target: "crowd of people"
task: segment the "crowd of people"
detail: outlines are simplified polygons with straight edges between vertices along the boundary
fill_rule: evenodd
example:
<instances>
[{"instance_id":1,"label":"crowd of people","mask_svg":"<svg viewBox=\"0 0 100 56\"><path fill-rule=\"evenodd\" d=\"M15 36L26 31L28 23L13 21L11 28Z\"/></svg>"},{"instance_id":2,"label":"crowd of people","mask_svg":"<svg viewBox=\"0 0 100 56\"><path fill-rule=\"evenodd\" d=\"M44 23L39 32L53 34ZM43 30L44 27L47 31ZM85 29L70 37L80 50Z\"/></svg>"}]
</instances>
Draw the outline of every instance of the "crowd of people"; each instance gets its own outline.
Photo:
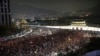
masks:
<instances>
[{"instance_id":1,"label":"crowd of people","mask_svg":"<svg viewBox=\"0 0 100 56\"><path fill-rule=\"evenodd\" d=\"M33 34L34 32L30 34L28 34L28 35L21 38L10 39L5 41L0 42L0 55L3 56L56 56L60 54L58 53L62 53L66 55L69 53L74 53L87 43L85 41L88 39L83 37L84 33L80 31L76 31L64 30L60 30L50 35L44 35L46 36L42 35L35 35Z\"/></svg>"}]
</instances>

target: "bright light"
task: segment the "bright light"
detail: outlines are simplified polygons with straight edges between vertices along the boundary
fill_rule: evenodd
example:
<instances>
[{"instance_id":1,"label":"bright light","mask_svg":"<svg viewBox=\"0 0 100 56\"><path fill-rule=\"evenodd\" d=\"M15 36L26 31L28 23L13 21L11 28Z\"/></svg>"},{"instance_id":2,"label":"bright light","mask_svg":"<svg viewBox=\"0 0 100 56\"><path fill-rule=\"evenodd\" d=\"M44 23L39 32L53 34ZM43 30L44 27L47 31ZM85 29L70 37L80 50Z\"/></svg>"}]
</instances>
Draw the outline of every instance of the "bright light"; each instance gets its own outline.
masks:
<instances>
[{"instance_id":1,"label":"bright light","mask_svg":"<svg viewBox=\"0 0 100 56\"><path fill-rule=\"evenodd\" d=\"M51 28L64 29L71 29L78 30L82 30L95 31L100 31L100 28L95 27L83 26L40 26L42 27Z\"/></svg>"}]
</instances>

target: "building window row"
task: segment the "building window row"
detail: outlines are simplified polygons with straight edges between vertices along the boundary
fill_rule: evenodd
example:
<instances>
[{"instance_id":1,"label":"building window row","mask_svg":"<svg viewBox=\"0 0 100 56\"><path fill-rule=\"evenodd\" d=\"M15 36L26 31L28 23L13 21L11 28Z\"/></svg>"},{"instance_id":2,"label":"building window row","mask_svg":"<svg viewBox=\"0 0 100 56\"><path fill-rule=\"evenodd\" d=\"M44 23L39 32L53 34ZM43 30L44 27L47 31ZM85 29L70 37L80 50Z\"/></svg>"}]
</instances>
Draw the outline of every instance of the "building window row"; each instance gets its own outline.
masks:
<instances>
[{"instance_id":1,"label":"building window row","mask_svg":"<svg viewBox=\"0 0 100 56\"><path fill-rule=\"evenodd\" d=\"M7 3L1 4L3 3L0 3L0 7L7 7Z\"/></svg>"},{"instance_id":2,"label":"building window row","mask_svg":"<svg viewBox=\"0 0 100 56\"><path fill-rule=\"evenodd\" d=\"M7 3L7 0L0 0L0 3Z\"/></svg>"}]
</instances>

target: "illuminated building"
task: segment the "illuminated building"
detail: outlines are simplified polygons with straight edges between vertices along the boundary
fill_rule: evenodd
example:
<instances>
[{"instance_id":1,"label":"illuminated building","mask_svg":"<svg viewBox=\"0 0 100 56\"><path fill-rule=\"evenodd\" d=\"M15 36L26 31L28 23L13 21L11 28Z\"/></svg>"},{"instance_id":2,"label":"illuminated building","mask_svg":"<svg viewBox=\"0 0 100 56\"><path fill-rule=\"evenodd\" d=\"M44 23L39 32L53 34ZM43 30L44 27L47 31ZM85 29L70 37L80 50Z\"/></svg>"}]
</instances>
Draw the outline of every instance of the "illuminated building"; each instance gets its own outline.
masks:
<instances>
[{"instance_id":1,"label":"illuminated building","mask_svg":"<svg viewBox=\"0 0 100 56\"><path fill-rule=\"evenodd\" d=\"M72 26L86 26L86 21L84 20L79 20L75 19L77 20L73 20L71 23Z\"/></svg>"},{"instance_id":2,"label":"illuminated building","mask_svg":"<svg viewBox=\"0 0 100 56\"><path fill-rule=\"evenodd\" d=\"M11 18L10 7L10 3L9 2L11 1L7 0L0 0L0 26L7 26L11 25Z\"/></svg>"},{"instance_id":3,"label":"illuminated building","mask_svg":"<svg viewBox=\"0 0 100 56\"><path fill-rule=\"evenodd\" d=\"M20 19L19 22L20 27L22 28L26 28L28 27L24 25L28 25L28 22L24 19Z\"/></svg>"}]
</instances>

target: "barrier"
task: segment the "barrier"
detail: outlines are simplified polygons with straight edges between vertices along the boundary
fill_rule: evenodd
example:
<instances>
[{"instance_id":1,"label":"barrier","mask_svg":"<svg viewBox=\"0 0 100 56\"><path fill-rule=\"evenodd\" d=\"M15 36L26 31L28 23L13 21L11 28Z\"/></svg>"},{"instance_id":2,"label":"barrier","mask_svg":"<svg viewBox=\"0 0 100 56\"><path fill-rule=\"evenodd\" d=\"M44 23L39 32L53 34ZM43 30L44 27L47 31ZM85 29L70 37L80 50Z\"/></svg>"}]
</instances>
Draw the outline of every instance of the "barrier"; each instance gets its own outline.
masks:
<instances>
[{"instance_id":1,"label":"barrier","mask_svg":"<svg viewBox=\"0 0 100 56\"><path fill-rule=\"evenodd\" d=\"M11 39L20 38L31 33L32 31L31 27L30 29L29 27L29 31L25 30L21 32L14 35L12 35L5 37L1 38L5 41Z\"/></svg>"}]
</instances>

